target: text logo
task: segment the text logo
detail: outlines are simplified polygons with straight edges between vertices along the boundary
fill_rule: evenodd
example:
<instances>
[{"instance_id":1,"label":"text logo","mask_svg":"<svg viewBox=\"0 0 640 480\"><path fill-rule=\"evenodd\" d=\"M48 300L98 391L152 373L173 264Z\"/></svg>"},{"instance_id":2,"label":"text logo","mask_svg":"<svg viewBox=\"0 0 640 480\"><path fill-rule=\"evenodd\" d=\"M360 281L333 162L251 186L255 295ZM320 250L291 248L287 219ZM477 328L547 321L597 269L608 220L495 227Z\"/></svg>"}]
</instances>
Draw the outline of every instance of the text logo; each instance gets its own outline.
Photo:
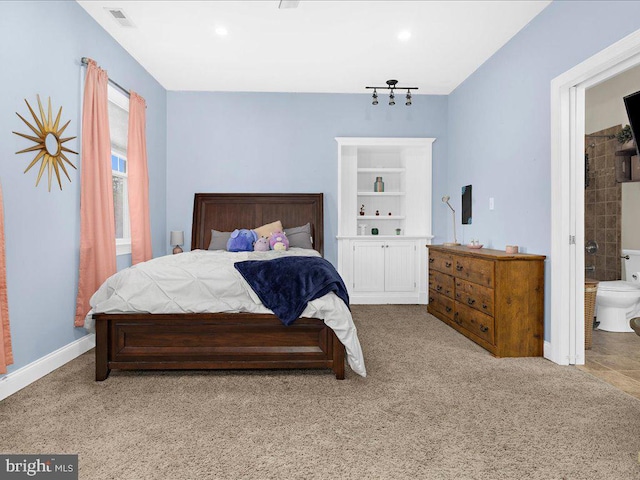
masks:
<instances>
[{"instance_id":1,"label":"text logo","mask_svg":"<svg viewBox=\"0 0 640 480\"><path fill-rule=\"evenodd\" d=\"M45 480L78 480L78 455L8 455L0 454L0 480L40 479Z\"/></svg>"}]
</instances>

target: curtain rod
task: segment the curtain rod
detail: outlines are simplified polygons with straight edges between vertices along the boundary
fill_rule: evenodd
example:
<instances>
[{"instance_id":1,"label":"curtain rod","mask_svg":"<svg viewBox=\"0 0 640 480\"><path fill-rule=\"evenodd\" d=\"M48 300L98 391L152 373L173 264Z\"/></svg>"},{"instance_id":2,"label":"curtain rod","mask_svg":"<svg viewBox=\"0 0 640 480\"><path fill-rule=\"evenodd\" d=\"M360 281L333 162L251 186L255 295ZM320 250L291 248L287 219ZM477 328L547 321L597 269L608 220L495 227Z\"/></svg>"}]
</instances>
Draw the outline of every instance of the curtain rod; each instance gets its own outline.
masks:
<instances>
[{"instance_id":1,"label":"curtain rod","mask_svg":"<svg viewBox=\"0 0 640 480\"><path fill-rule=\"evenodd\" d=\"M130 92L116 82L109 78L108 77L108 82L119 89L120 90L128 97L130 97ZM81 63L84 67L88 65L88 60L90 60L86 57L82 57L81 59Z\"/></svg>"}]
</instances>

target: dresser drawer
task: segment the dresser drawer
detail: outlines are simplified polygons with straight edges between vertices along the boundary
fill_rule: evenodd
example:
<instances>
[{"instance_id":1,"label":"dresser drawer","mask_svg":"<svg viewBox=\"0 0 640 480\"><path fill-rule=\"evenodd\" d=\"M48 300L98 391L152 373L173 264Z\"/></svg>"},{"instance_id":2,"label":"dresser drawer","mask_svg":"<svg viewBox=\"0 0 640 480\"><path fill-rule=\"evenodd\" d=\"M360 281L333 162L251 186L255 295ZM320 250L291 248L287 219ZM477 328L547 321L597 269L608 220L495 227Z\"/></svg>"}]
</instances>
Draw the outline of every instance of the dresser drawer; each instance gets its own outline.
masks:
<instances>
[{"instance_id":1,"label":"dresser drawer","mask_svg":"<svg viewBox=\"0 0 640 480\"><path fill-rule=\"evenodd\" d=\"M491 316L494 316L494 290L483 286L460 279L455 279L455 300Z\"/></svg>"},{"instance_id":2,"label":"dresser drawer","mask_svg":"<svg viewBox=\"0 0 640 480\"><path fill-rule=\"evenodd\" d=\"M434 311L450 319L453 319L454 311L454 300L447 297L434 291L435 290L429 290L429 300L428 311Z\"/></svg>"},{"instance_id":3,"label":"dresser drawer","mask_svg":"<svg viewBox=\"0 0 640 480\"><path fill-rule=\"evenodd\" d=\"M454 270L453 269L453 259L452 255L439 252L435 251L429 251L429 269L431 269L442 272L448 274L452 274Z\"/></svg>"},{"instance_id":4,"label":"dresser drawer","mask_svg":"<svg viewBox=\"0 0 640 480\"><path fill-rule=\"evenodd\" d=\"M454 298L454 279L452 276L433 270L429 270L429 288L448 297L452 299Z\"/></svg>"},{"instance_id":5,"label":"dresser drawer","mask_svg":"<svg viewBox=\"0 0 640 480\"><path fill-rule=\"evenodd\" d=\"M494 263L493 261L470 257L462 256L454 256L454 275L458 278L462 279L488 287L493 288L494 286Z\"/></svg>"},{"instance_id":6,"label":"dresser drawer","mask_svg":"<svg viewBox=\"0 0 640 480\"><path fill-rule=\"evenodd\" d=\"M493 345L494 343L494 318L478 311L459 302L455 302L454 309L455 310L453 319L456 324Z\"/></svg>"}]
</instances>

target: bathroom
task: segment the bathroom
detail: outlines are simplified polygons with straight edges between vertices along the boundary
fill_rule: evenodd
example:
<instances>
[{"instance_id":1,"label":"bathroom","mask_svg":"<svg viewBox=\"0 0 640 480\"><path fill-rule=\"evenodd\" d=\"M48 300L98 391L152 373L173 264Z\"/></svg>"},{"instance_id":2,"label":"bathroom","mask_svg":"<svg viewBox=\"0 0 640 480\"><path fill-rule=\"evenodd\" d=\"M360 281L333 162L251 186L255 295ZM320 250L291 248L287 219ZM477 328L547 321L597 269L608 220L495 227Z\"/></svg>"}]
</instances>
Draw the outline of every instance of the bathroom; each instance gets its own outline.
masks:
<instances>
[{"instance_id":1,"label":"bathroom","mask_svg":"<svg viewBox=\"0 0 640 480\"><path fill-rule=\"evenodd\" d=\"M629 326L629 317L640 316L640 278L632 278L640 269L640 163L635 156L635 144L623 142L628 138L622 128L629 124L623 98L640 90L640 65L589 89L585 97L585 202L584 206L585 246L585 278L598 281L594 325L590 346L587 341L585 370L627 391L640 392L640 338ZM588 293L585 298L585 308L588 303Z\"/></svg>"}]
</instances>

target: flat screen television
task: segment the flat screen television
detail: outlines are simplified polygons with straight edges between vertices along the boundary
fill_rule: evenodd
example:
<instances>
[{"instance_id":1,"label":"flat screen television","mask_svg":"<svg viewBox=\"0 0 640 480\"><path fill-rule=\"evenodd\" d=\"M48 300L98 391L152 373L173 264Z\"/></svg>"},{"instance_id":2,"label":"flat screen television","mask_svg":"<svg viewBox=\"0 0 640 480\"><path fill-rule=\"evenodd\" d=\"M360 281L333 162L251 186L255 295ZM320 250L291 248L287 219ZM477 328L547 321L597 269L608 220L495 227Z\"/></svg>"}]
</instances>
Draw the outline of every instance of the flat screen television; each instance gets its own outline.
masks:
<instances>
[{"instance_id":1,"label":"flat screen television","mask_svg":"<svg viewBox=\"0 0 640 480\"><path fill-rule=\"evenodd\" d=\"M624 102L628 117L631 129L634 139L638 139L638 134L640 134L640 91L624 97ZM639 154L640 152L638 148L638 141L636 140L636 154Z\"/></svg>"}]
</instances>

